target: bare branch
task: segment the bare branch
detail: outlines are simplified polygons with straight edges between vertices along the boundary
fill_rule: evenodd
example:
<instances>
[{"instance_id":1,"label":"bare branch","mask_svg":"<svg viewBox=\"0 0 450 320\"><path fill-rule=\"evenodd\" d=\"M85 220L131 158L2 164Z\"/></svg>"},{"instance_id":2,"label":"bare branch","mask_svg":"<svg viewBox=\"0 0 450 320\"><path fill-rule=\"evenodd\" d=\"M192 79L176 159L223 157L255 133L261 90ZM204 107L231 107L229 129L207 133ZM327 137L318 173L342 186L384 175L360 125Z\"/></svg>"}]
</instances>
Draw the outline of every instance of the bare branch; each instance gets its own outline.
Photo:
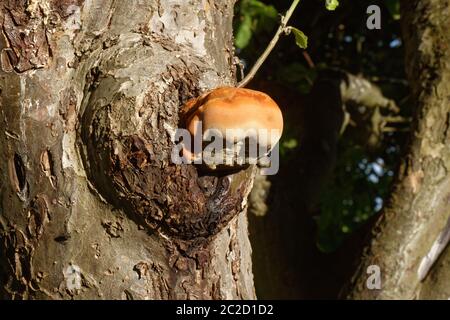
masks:
<instances>
[{"instance_id":1,"label":"bare branch","mask_svg":"<svg viewBox=\"0 0 450 320\"><path fill-rule=\"evenodd\" d=\"M246 86L253 78L256 74L275 46L279 39L282 33L285 33L288 29L287 24L293 13L298 4L299 4L300 0L294 0L285 15L282 17L280 25L274 36L262 54L258 59L244 79L239 82L237 87L241 88Z\"/></svg>"}]
</instances>

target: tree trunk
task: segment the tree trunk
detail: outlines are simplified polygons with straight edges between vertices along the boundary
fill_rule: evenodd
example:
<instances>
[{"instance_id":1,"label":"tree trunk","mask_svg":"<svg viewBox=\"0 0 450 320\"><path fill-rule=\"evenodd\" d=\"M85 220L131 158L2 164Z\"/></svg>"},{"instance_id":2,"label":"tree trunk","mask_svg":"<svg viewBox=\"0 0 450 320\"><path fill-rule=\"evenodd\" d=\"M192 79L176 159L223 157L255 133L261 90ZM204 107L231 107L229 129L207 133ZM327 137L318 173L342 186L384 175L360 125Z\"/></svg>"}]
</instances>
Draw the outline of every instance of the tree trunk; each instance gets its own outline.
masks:
<instances>
[{"instance_id":1,"label":"tree trunk","mask_svg":"<svg viewBox=\"0 0 450 320\"><path fill-rule=\"evenodd\" d=\"M450 185L450 132L449 128L450 110L449 106L450 96L450 31L448 27L448 17L450 13L450 0L403 0L402 5L403 32L406 49L406 67L412 88L413 98L417 102L413 134L409 153L402 164L395 189L381 218L373 230L373 238L364 252L361 263L351 285L350 298L363 299L447 299L450 295L450 251L447 247L428 273L424 273L423 260L430 251L434 244L438 244L439 233L450 226L446 224L449 217ZM372 291L365 285L368 278L367 270L370 265L379 265L381 273L381 289Z\"/></svg>"},{"instance_id":2,"label":"tree trunk","mask_svg":"<svg viewBox=\"0 0 450 320\"><path fill-rule=\"evenodd\" d=\"M1 297L16 299L216 299L255 299L251 259L251 249L247 233L246 200L255 173L252 167L233 174L218 176L200 172L192 165L173 165L170 161L174 130L179 126L178 109L185 101L208 89L224 85L234 85L233 49L231 25L234 0L142 0L126 1L104 0L5 0L0 3L0 22L3 32L0 38L1 57L0 144L0 268Z\"/></svg>"}]
</instances>

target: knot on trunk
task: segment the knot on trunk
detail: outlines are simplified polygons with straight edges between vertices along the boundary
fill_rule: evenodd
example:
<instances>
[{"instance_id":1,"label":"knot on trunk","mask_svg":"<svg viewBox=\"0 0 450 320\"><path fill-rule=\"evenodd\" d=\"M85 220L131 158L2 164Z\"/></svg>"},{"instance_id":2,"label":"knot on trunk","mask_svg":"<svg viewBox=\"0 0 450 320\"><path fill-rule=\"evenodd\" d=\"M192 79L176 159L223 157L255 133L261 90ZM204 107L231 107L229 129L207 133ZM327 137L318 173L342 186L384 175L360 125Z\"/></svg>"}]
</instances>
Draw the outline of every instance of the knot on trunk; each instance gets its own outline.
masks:
<instances>
[{"instance_id":1,"label":"knot on trunk","mask_svg":"<svg viewBox=\"0 0 450 320\"><path fill-rule=\"evenodd\" d=\"M252 167L232 173L222 173L211 175L202 173L193 165L176 165L171 162L170 156L174 143L171 137L171 132L178 127L178 114L180 105L189 98L188 94L198 94L197 74L187 71L186 66L176 65L167 68L167 72L160 75L161 81L149 81L144 84L104 76L97 70L93 86L82 117L80 132L83 159L90 181L104 198L114 206L124 210L134 221L152 231L159 231L169 236L185 240L200 238L210 238L224 228L232 218L243 210L250 190L254 171Z\"/></svg>"}]
</instances>

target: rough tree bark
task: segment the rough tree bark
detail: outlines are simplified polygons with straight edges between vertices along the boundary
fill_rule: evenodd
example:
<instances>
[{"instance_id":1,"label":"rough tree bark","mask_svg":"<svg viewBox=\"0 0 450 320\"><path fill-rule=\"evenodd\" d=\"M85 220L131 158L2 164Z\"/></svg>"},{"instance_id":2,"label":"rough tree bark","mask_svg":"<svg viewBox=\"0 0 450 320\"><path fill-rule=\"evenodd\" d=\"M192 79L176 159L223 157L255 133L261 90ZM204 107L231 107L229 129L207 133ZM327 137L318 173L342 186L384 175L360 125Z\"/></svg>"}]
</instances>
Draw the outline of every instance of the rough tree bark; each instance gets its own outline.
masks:
<instances>
[{"instance_id":1,"label":"rough tree bark","mask_svg":"<svg viewBox=\"0 0 450 320\"><path fill-rule=\"evenodd\" d=\"M409 153L402 164L395 189L383 214L373 230L372 240L364 252L360 265L351 284L349 297L359 299L448 299L450 295L450 251L447 247L422 282L419 277L419 267L422 260L430 250L449 219L450 187L450 104L450 31L448 27L450 12L450 0L403 0L402 5L402 24L406 53L406 67L416 105L415 123ZM381 272L381 290L368 290L366 286L367 275L366 271L369 265L379 265Z\"/></svg>"},{"instance_id":2,"label":"rough tree bark","mask_svg":"<svg viewBox=\"0 0 450 320\"><path fill-rule=\"evenodd\" d=\"M208 89L223 85L235 85L231 23L234 0L142 0L126 1L102 0L1 0L0 5L0 43L1 55L0 88L0 269L1 297L16 299L199 299L255 298L246 213L246 199L253 180L254 169L250 168L224 176L210 176L189 165L177 166L170 163L171 137L179 125L178 110L184 101Z\"/></svg>"}]
</instances>

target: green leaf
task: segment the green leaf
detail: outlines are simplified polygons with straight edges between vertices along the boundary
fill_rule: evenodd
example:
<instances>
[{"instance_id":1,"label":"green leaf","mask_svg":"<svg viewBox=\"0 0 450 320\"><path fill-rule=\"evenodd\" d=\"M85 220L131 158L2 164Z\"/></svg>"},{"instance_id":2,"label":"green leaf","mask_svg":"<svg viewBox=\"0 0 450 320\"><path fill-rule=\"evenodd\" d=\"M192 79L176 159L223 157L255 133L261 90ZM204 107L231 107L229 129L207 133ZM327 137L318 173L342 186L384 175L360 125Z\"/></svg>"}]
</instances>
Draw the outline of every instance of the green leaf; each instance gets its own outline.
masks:
<instances>
[{"instance_id":1,"label":"green leaf","mask_svg":"<svg viewBox=\"0 0 450 320\"><path fill-rule=\"evenodd\" d=\"M293 149L297 147L298 145L298 140L294 138L291 138L284 141L283 142L283 147L287 149Z\"/></svg>"},{"instance_id":2,"label":"green leaf","mask_svg":"<svg viewBox=\"0 0 450 320\"><path fill-rule=\"evenodd\" d=\"M252 36L252 19L250 15L245 15L243 19L242 23L240 24L236 33L235 40L235 46L238 48L242 49L246 47L249 43Z\"/></svg>"},{"instance_id":3,"label":"green leaf","mask_svg":"<svg viewBox=\"0 0 450 320\"><path fill-rule=\"evenodd\" d=\"M258 0L241 0L237 7L238 13L240 17L235 27L236 32L235 35L235 44L237 48L243 49L248 46L253 36L261 32L261 31L268 32L272 31L278 19L278 13L274 6L265 4Z\"/></svg>"},{"instance_id":4,"label":"green leaf","mask_svg":"<svg viewBox=\"0 0 450 320\"><path fill-rule=\"evenodd\" d=\"M308 37L300 30L294 27L289 27L292 32L293 32L297 46L298 46L303 49L307 49L306 48L308 44Z\"/></svg>"},{"instance_id":5,"label":"green leaf","mask_svg":"<svg viewBox=\"0 0 450 320\"><path fill-rule=\"evenodd\" d=\"M387 7L391 15L394 20L399 20L400 18L400 4L399 0L385 0L386 7Z\"/></svg>"},{"instance_id":6,"label":"green leaf","mask_svg":"<svg viewBox=\"0 0 450 320\"><path fill-rule=\"evenodd\" d=\"M284 62L280 66L276 68L275 76L276 81L283 84L296 89L300 93L305 94L309 93L316 77L317 70L313 68L308 68L303 64L299 62Z\"/></svg>"},{"instance_id":7,"label":"green leaf","mask_svg":"<svg viewBox=\"0 0 450 320\"><path fill-rule=\"evenodd\" d=\"M258 0L246 0L246 4L245 2L246 8L243 10L247 10L253 14L251 15L257 15L269 17L273 18L277 18L278 13L274 6L265 4L262 2Z\"/></svg>"},{"instance_id":8,"label":"green leaf","mask_svg":"<svg viewBox=\"0 0 450 320\"><path fill-rule=\"evenodd\" d=\"M326 1L325 5L327 10L334 11L339 5L339 1L337 0L326 0Z\"/></svg>"}]
</instances>

